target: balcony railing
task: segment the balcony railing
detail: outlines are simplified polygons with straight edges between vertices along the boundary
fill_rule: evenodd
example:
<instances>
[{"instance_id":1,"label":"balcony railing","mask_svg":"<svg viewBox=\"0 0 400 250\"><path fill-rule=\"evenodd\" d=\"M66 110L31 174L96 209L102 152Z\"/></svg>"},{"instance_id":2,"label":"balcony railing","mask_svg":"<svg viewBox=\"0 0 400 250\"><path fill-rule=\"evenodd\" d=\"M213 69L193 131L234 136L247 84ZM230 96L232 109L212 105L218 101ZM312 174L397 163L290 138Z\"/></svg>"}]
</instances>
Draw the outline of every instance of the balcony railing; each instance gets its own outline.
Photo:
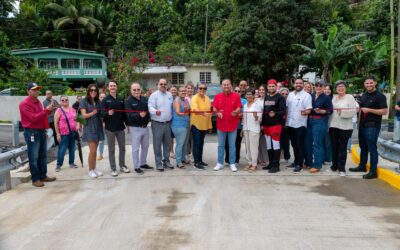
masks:
<instances>
[{"instance_id":1,"label":"balcony railing","mask_svg":"<svg viewBox=\"0 0 400 250\"><path fill-rule=\"evenodd\" d=\"M105 72L101 69L42 69L47 72L49 76L61 76L59 77L67 76L65 77L72 76L100 76L105 75Z\"/></svg>"}]
</instances>

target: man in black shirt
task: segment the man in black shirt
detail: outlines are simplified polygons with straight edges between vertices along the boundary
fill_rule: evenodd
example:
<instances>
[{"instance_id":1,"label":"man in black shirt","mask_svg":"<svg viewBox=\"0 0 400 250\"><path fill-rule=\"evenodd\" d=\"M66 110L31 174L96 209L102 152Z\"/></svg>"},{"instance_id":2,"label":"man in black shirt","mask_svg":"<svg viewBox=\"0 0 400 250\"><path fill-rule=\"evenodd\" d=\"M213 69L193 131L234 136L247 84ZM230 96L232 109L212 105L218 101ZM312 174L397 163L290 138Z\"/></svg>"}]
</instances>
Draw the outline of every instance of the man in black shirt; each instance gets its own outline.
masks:
<instances>
[{"instance_id":1,"label":"man in black shirt","mask_svg":"<svg viewBox=\"0 0 400 250\"><path fill-rule=\"evenodd\" d=\"M81 96L77 96L76 98L76 102L71 106L76 110L74 111L78 112L80 102L82 98Z\"/></svg>"},{"instance_id":2,"label":"man in black shirt","mask_svg":"<svg viewBox=\"0 0 400 250\"><path fill-rule=\"evenodd\" d=\"M131 84L131 94L128 98L125 103L125 108L127 111L127 124L129 128L131 136L132 153L132 157L134 169L137 174L142 174L144 173L142 169L154 169L147 164L147 157L149 145L149 131L147 126L150 121L150 114L148 111L148 98L141 96L141 87L139 83L135 82ZM140 158L139 155L139 150L140 152Z\"/></svg>"},{"instance_id":3,"label":"man in black shirt","mask_svg":"<svg viewBox=\"0 0 400 250\"><path fill-rule=\"evenodd\" d=\"M365 79L364 84L366 91L360 98L360 112L359 135L359 142L361 151L360 156L360 163L358 167L354 168L350 168L350 171L355 172L366 172L366 166L368 158L368 151L370 154L370 172L362 177L365 179L370 179L377 178L377 166L378 162L377 141L381 127L382 115L386 115L388 111L386 97L376 89L377 82L374 76L370 76Z\"/></svg>"},{"instance_id":4,"label":"man in black shirt","mask_svg":"<svg viewBox=\"0 0 400 250\"><path fill-rule=\"evenodd\" d=\"M265 170L269 170L269 173L275 173L280 171L279 167L280 155L281 154L280 147L280 139L282 128L284 121L284 117L286 113L286 102L285 98L280 95L277 91L277 80L272 79L267 82L268 95L264 98L264 106L261 125L263 126L263 130L265 137L268 151L269 161L269 165L262 168Z\"/></svg>"},{"instance_id":5,"label":"man in black shirt","mask_svg":"<svg viewBox=\"0 0 400 250\"><path fill-rule=\"evenodd\" d=\"M125 113L121 112L124 108L124 100L117 96L117 92L118 86L115 81L109 81L107 88L109 91L109 95L102 100L101 107L101 116L103 117L105 125L105 132L107 137L109 157L110 164L111 170L111 175L114 177L118 176L118 173L116 169L115 154L115 138L118 142L119 152L119 161L120 171L124 173L128 173L130 172L129 168L125 165L125 127L126 117Z\"/></svg>"}]
</instances>

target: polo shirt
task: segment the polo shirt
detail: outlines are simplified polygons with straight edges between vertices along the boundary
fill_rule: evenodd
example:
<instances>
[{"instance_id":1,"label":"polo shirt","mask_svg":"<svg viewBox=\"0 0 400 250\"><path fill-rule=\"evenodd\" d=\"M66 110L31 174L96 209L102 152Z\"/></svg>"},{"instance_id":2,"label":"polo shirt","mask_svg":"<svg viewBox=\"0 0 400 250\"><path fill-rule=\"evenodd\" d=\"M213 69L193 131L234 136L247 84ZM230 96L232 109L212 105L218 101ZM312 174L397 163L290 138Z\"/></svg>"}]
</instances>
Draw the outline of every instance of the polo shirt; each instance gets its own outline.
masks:
<instances>
[{"instance_id":1,"label":"polo shirt","mask_svg":"<svg viewBox=\"0 0 400 250\"><path fill-rule=\"evenodd\" d=\"M33 99L32 97L28 96L20 103L19 107L21 118L21 123L23 128L36 129L45 129L49 128L48 117L48 116L51 112L47 110L44 109L42 104L41 103L38 99Z\"/></svg>"},{"instance_id":2,"label":"polo shirt","mask_svg":"<svg viewBox=\"0 0 400 250\"><path fill-rule=\"evenodd\" d=\"M387 108L386 96L379 92L379 91L376 90L371 93L366 92L361 96L360 101L360 108L381 109ZM370 113L365 114L361 111L360 122L360 127L381 127L382 115L378 115Z\"/></svg>"},{"instance_id":3,"label":"polo shirt","mask_svg":"<svg viewBox=\"0 0 400 250\"><path fill-rule=\"evenodd\" d=\"M172 110L173 98L171 93L170 92L166 92L164 93L158 90L157 91L151 94L148 101L148 106L151 118L152 121L163 122L167 122L171 121L172 117ZM155 114L157 110L161 111L160 117Z\"/></svg>"},{"instance_id":4,"label":"polo shirt","mask_svg":"<svg viewBox=\"0 0 400 250\"><path fill-rule=\"evenodd\" d=\"M102 100L101 105L101 113L100 111L101 116L104 120L105 125L105 129L112 132L121 131L125 129L126 118L126 114L121 111L125 108L124 100L118 96L117 95L115 99L112 95L108 95ZM109 115L108 112L111 109L116 110L118 111L114 111L113 115Z\"/></svg>"},{"instance_id":5,"label":"polo shirt","mask_svg":"<svg viewBox=\"0 0 400 250\"><path fill-rule=\"evenodd\" d=\"M236 93L230 92L226 94L222 92L216 95L212 104L212 107L216 109L222 113L223 117L218 119L218 115L216 121L217 129L223 132L231 132L237 130L239 122L239 116L237 115L233 117L231 113L238 108L242 108L242 104L240 96Z\"/></svg>"}]
</instances>

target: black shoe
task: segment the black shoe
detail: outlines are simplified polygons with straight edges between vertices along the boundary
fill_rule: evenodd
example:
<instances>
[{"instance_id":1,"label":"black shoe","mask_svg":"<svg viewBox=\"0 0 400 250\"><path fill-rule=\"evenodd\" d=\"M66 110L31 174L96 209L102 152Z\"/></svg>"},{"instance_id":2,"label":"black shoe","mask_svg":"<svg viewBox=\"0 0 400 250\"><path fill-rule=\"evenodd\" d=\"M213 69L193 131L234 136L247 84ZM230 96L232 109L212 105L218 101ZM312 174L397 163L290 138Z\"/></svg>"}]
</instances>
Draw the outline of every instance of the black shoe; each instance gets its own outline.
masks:
<instances>
[{"instance_id":1,"label":"black shoe","mask_svg":"<svg viewBox=\"0 0 400 250\"><path fill-rule=\"evenodd\" d=\"M330 168L332 172L336 172L338 169L336 167L332 166Z\"/></svg>"},{"instance_id":2,"label":"black shoe","mask_svg":"<svg viewBox=\"0 0 400 250\"><path fill-rule=\"evenodd\" d=\"M201 165L201 163L196 163L192 166L195 168L200 170L204 170L205 169L204 166Z\"/></svg>"},{"instance_id":3,"label":"black shoe","mask_svg":"<svg viewBox=\"0 0 400 250\"><path fill-rule=\"evenodd\" d=\"M364 175L363 174L363 179L374 179L378 177L377 174L378 173L372 173L370 172L368 173Z\"/></svg>"},{"instance_id":4,"label":"black shoe","mask_svg":"<svg viewBox=\"0 0 400 250\"><path fill-rule=\"evenodd\" d=\"M157 170L157 171L162 172L164 172L164 169L162 168L158 169Z\"/></svg>"},{"instance_id":5,"label":"black shoe","mask_svg":"<svg viewBox=\"0 0 400 250\"><path fill-rule=\"evenodd\" d=\"M208 167L209 165L206 163L202 161L201 160L200 165L204 167Z\"/></svg>"},{"instance_id":6,"label":"black shoe","mask_svg":"<svg viewBox=\"0 0 400 250\"><path fill-rule=\"evenodd\" d=\"M302 167L298 165L297 164L294 168L293 172L296 173L298 173L302 171Z\"/></svg>"},{"instance_id":7,"label":"black shoe","mask_svg":"<svg viewBox=\"0 0 400 250\"><path fill-rule=\"evenodd\" d=\"M135 172L140 175L143 175L144 173L144 171L140 168L135 168Z\"/></svg>"},{"instance_id":8,"label":"black shoe","mask_svg":"<svg viewBox=\"0 0 400 250\"><path fill-rule=\"evenodd\" d=\"M367 171L366 168L363 168L359 166L354 168L349 168L349 171L352 172L366 172Z\"/></svg>"},{"instance_id":9,"label":"black shoe","mask_svg":"<svg viewBox=\"0 0 400 250\"><path fill-rule=\"evenodd\" d=\"M295 166L295 163L293 163L285 167L288 168L295 168L296 164Z\"/></svg>"},{"instance_id":10,"label":"black shoe","mask_svg":"<svg viewBox=\"0 0 400 250\"><path fill-rule=\"evenodd\" d=\"M154 168L148 165L149 164L145 164L139 167L142 169L146 169L151 170Z\"/></svg>"},{"instance_id":11,"label":"black shoe","mask_svg":"<svg viewBox=\"0 0 400 250\"><path fill-rule=\"evenodd\" d=\"M267 172L270 173L276 173L280 171L279 167L273 167Z\"/></svg>"},{"instance_id":12,"label":"black shoe","mask_svg":"<svg viewBox=\"0 0 400 250\"><path fill-rule=\"evenodd\" d=\"M270 170L272 167L270 162L267 166L261 168L264 170Z\"/></svg>"}]
</instances>

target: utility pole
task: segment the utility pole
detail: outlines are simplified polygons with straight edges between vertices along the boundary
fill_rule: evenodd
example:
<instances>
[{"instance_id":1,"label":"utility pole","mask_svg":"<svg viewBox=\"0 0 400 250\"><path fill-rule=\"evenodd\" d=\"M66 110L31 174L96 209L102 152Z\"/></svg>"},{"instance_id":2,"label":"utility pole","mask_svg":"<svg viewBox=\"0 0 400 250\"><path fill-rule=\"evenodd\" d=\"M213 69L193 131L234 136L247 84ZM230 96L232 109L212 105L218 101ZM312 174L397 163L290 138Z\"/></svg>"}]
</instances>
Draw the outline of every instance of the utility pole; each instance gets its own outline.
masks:
<instances>
[{"instance_id":1,"label":"utility pole","mask_svg":"<svg viewBox=\"0 0 400 250\"><path fill-rule=\"evenodd\" d=\"M393 89L394 84L395 68L395 34L394 15L394 0L390 0L390 18L391 36L391 40L390 45L391 43L390 56L391 61L390 66L390 78L389 97L389 113L392 109L392 105Z\"/></svg>"}]
</instances>

